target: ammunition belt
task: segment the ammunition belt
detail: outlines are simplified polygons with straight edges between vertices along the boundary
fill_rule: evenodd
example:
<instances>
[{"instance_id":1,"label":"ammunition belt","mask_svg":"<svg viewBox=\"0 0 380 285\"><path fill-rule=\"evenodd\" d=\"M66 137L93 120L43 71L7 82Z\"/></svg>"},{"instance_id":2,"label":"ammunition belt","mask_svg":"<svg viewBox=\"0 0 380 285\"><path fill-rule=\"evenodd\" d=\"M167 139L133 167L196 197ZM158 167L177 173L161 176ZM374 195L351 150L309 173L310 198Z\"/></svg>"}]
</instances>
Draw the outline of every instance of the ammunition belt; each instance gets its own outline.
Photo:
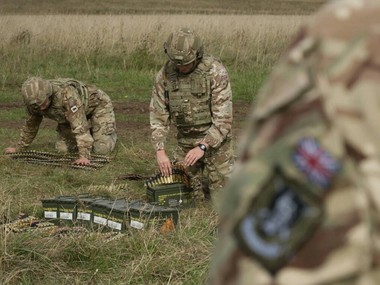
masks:
<instances>
[{"instance_id":1,"label":"ammunition belt","mask_svg":"<svg viewBox=\"0 0 380 285\"><path fill-rule=\"evenodd\" d=\"M3 225L5 233L7 234L12 233L24 232L32 230L51 230L56 228L57 226L54 224L50 222L40 220L33 216L28 216L24 217L20 217L14 221Z\"/></svg>"},{"instance_id":2,"label":"ammunition belt","mask_svg":"<svg viewBox=\"0 0 380 285\"><path fill-rule=\"evenodd\" d=\"M52 236L62 238L72 236L76 234L81 234L85 236L97 236L105 242L109 242L117 240L127 235L125 233L115 232L109 232L103 233L95 232L91 232L87 229L83 227L75 226L70 227L66 226L61 227L53 223L37 218L33 216L24 216L22 217L18 217L15 221L2 225L4 229L5 234L26 232L37 231L43 231L48 233Z\"/></svg>"},{"instance_id":3,"label":"ammunition belt","mask_svg":"<svg viewBox=\"0 0 380 285\"><path fill-rule=\"evenodd\" d=\"M119 180L136 180L134 181L141 180L145 180L151 178L148 176L132 173L128 173L128 174L121 175L116 178Z\"/></svg>"},{"instance_id":4,"label":"ammunition belt","mask_svg":"<svg viewBox=\"0 0 380 285\"><path fill-rule=\"evenodd\" d=\"M11 158L35 164L49 165L56 166L60 167L65 166L76 169L93 170L103 167L107 163L109 162L109 158L107 156L97 155L92 155L90 161L90 165L78 165L73 162L78 158L77 154L61 154L53 153L31 150L27 151L24 151L7 154Z\"/></svg>"},{"instance_id":5,"label":"ammunition belt","mask_svg":"<svg viewBox=\"0 0 380 285\"><path fill-rule=\"evenodd\" d=\"M172 174L168 176L164 176L160 173L159 173L154 176L149 178L150 179L145 180L144 184L146 187L150 187L152 188L155 186L165 184L179 183L183 183L185 186L190 188L190 180L188 175L185 170L185 167L181 164L177 164L172 167Z\"/></svg>"},{"instance_id":6,"label":"ammunition belt","mask_svg":"<svg viewBox=\"0 0 380 285\"><path fill-rule=\"evenodd\" d=\"M128 184L124 183L120 184L116 184L104 185L92 185L87 187L87 190L90 191L105 191L109 192L114 191L125 190L128 188Z\"/></svg>"}]
</instances>

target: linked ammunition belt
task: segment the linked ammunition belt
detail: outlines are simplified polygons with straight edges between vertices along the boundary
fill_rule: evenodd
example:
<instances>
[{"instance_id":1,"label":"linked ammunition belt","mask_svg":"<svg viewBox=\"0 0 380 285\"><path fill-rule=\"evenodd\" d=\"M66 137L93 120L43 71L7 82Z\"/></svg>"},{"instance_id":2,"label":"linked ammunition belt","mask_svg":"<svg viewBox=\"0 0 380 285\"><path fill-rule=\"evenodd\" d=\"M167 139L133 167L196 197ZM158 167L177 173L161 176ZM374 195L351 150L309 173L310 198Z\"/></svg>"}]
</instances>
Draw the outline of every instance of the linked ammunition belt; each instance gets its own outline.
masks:
<instances>
[{"instance_id":1,"label":"linked ammunition belt","mask_svg":"<svg viewBox=\"0 0 380 285\"><path fill-rule=\"evenodd\" d=\"M7 223L2 226L6 235L13 233L29 232L33 232L42 231L49 234L50 236L62 238L81 234L85 236L97 236L106 242L110 242L118 239L126 235L126 234L118 232L108 232L104 233L96 232L90 232L87 228L78 226L59 226L51 222L47 221L43 219L39 219L33 216L24 216L19 217L14 221Z\"/></svg>"},{"instance_id":2,"label":"linked ammunition belt","mask_svg":"<svg viewBox=\"0 0 380 285\"><path fill-rule=\"evenodd\" d=\"M5 234L23 232L33 230L51 230L56 228L57 226L54 224L50 222L46 221L42 221L39 219L33 216L23 216L18 218L14 221L3 225Z\"/></svg>"},{"instance_id":3,"label":"linked ammunition belt","mask_svg":"<svg viewBox=\"0 0 380 285\"><path fill-rule=\"evenodd\" d=\"M60 167L64 167L64 166L76 169L93 170L103 167L107 163L109 162L109 158L107 156L97 155L92 155L90 161L90 165L78 165L73 162L78 158L77 154L61 154L46 152L31 150L28 151L24 151L7 154L11 158L23 161L30 163L56 166Z\"/></svg>"},{"instance_id":4,"label":"linked ammunition belt","mask_svg":"<svg viewBox=\"0 0 380 285\"><path fill-rule=\"evenodd\" d=\"M87 190L92 192L93 191L99 191L99 192L103 191L110 192L114 191L127 190L128 188L128 184L124 183L120 183L122 184L115 184L105 185L101 184L97 185L91 185L87 187Z\"/></svg>"},{"instance_id":5,"label":"linked ammunition belt","mask_svg":"<svg viewBox=\"0 0 380 285\"><path fill-rule=\"evenodd\" d=\"M129 173L127 174L121 175L116 178L119 180L136 180L134 181L141 180L145 180L151 178L148 176L146 176L138 174L133 173Z\"/></svg>"},{"instance_id":6,"label":"linked ammunition belt","mask_svg":"<svg viewBox=\"0 0 380 285\"><path fill-rule=\"evenodd\" d=\"M160 173L156 174L155 176L151 177L145 181L144 185L147 187L153 188L158 185L168 184L179 183L183 183L185 186L190 188L190 180L188 174L187 174L183 165L176 165L172 167L172 174L168 176L164 176Z\"/></svg>"}]
</instances>

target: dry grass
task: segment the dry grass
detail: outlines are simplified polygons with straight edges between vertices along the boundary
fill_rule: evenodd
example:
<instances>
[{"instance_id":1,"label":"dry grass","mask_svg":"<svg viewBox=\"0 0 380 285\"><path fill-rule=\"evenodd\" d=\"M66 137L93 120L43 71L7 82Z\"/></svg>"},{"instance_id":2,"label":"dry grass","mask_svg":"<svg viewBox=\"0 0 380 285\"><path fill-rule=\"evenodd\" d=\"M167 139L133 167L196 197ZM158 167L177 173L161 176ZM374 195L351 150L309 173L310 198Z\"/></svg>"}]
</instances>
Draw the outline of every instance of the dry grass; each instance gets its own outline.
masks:
<instances>
[{"instance_id":1,"label":"dry grass","mask_svg":"<svg viewBox=\"0 0 380 285\"><path fill-rule=\"evenodd\" d=\"M29 49L46 51L53 50L65 50L71 53L77 53L84 54L95 51L101 51L105 53L122 52L130 54L138 50L145 50L149 56L162 56L162 45L168 34L179 26L188 26L194 28L205 40L206 50L211 53L222 58L227 57L232 57L238 62L243 62L253 58L261 61L268 53L277 55L276 51L281 51L295 31L308 16L221 15L152 15L148 17L140 15L77 15L34 16L7 15L0 18L0 33L2 47L12 49L20 45L27 45Z\"/></svg>"},{"instance_id":2,"label":"dry grass","mask_svg":"<svg viewBox=\"0 0 380 285\"><path fill-rule=\"evenodd\" d=\"M2 0L0 3L0 13L4 14L8 13L25 14L55 14L59 13L82 14L137 14L168 13L195 14L193 13L212 14L309 14L316 10L326 0L252 0L248 1L244 0L163 0L159 1L143 0L110 0L106 1L94 0L62 0L58 1L48 0L39 0L37 5L36 1L20 0Z\"/></svg>"}]
</instances>

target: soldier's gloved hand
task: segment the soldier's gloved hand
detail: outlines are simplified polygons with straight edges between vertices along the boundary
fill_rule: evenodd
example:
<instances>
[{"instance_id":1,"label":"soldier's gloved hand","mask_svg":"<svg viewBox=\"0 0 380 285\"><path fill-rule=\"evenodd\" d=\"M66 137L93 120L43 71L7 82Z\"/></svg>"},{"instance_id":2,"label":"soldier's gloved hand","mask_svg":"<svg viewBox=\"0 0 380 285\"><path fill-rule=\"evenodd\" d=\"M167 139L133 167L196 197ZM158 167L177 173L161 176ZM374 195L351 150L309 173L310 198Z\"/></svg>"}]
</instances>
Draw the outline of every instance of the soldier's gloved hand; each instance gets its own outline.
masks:
<instances>
[{"instance_id":1,"label":"soldier's gloved hand","mask_svg":"<svg viewBox=\"0 0 380 285\"><path fill-rule=\"evenodd\" d=\"M3 151L7 154L13 153L17 152L17 149L14 147L9 147L7 148Z\"/></svg>"},{"instance_id":2,"label":"soldier's gloved hand","mask_svg":"<svg viewBox=\"0 0 380 285\"><path fill-rule=\"evenodd\" d=\"M196 147L192 149L186 154L184 162L185 166L191 166L195 164L200 158L204 156L205 153L204 150L203 150L197 146L198 147Z\"/></svg>"},{"instance_id":3,"label":"soldier's gloved hand","mask_svg":"<svg viewBox=\"0 0 380 285\"><path fill-rule=\"evenodd\" d=\"M156 152L158 166L162 175L167 176L171 175L172 171L172 166L170 161L165 151L166 150L161 149Z\"/></svg>"},{"instance_id":4,"label":"soldier's gloved hand","mask_svg":"<svg viewBox=\"0 0 380 285\"><path fill-rule=\"evenodd\" d=\"M88 165L90 164L90 160L84 157L80 157L76 160L75 160L74 164L83 165Z\"/></svg>"}]
</instances>

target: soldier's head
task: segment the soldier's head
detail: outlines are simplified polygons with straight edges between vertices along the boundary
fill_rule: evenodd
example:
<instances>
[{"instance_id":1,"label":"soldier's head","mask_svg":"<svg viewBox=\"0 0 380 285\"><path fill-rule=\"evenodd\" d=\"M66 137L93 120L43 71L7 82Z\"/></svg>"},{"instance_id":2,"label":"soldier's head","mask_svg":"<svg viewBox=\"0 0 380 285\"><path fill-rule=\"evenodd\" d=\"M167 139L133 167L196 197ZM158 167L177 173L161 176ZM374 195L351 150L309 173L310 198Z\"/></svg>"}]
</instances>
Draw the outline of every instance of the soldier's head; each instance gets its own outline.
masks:
<instances>
[{"instance_id":1,"label":"soldier's head","mask_svg":"<svg viewBox=\"0 0 380 285\"><path fill-rule=\"evenodd\" d=\"M51 83L47 80L37 77L32 77L23 83L21 90L24 102L28 108L33 111L42 111L46 109L50 105L51 97L53 93L53 88Z\"/></svg>"},{"instance_id":2,"label":"soldier's head","mask_svg":"<svg viewBox=\"0 0 380 285\"><path fill-rule=\"evenodd\" d=\"M171 62L176 65L176 66L181 73L188 73L192 71L203 57L203 43L201 38L191 29L182 27L176 31L170 34L168 38L164 44L164 51L168 57Z\"/></svg>"}]
</instances>

